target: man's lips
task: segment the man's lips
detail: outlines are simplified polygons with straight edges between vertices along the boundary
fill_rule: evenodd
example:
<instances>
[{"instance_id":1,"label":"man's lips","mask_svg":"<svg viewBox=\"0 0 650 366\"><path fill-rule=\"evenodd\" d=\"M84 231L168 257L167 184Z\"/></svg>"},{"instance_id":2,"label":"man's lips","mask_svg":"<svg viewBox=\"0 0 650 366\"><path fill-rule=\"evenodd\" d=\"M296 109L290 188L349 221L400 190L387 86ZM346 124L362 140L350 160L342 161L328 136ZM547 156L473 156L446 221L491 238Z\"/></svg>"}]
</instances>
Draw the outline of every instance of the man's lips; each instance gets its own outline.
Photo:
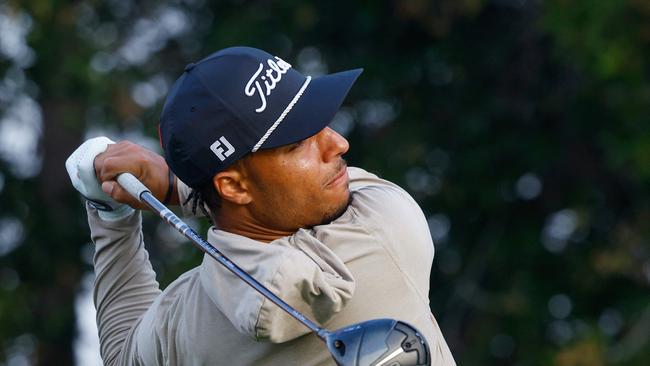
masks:
<instances>
[{"instance_id":1,"label":"man's lips","mask_svg":"<svg viewBox=\"0 0 650 366\"><path fill-rule=\"evenodd\" d=\"M339 184L343 181L347 180L347 165L345 164L344 163L336 175L330 179L326 185L326 187L334 186Z\"/></svg>"}]
</instances>

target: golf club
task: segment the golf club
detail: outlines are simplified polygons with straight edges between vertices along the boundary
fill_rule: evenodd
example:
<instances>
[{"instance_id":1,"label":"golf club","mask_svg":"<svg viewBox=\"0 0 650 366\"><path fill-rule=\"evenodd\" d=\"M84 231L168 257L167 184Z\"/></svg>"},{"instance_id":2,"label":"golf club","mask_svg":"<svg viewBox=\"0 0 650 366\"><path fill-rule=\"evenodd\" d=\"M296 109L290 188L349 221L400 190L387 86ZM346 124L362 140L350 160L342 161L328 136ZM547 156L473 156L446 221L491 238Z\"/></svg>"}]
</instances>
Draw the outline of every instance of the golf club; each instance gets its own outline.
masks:
<instances>
[{"instance_id":1,"label":"golf club","mask_svg":"<svg viewBox=\"0 0 650 366\"><path fill-rule=\"evenodd\" d=\"M341 366L411 366L430 365L430 353L428 345L422 335L413 327L406 323L392 319L375 319L358 323L333 331L329 331L318 326L274 294L230 260L218 250L200 236L157 199L151 193L136 177L129 173L122 173L117 178L118 183L135 198L142 202L169 224L190 240L193 244L223 265L234 274L318 335L325 342L330 353L337 364Z\"/></svg>"}]
</instances>

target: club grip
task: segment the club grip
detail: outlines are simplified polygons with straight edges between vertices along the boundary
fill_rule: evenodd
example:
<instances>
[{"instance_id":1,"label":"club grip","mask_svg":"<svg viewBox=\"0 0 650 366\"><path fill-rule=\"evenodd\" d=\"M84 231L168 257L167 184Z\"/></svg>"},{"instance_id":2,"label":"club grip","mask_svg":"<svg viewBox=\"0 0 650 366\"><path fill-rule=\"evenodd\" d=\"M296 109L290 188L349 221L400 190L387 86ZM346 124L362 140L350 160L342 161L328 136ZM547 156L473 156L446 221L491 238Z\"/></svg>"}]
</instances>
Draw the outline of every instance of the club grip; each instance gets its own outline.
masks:
<instances>
[{"instance_id":1,"label":"club grip","mask_svg":"<svg viewBox=\"0 0 650 366\"><path fill-rule=\"evenodd\" d=\"M121 187L128 191L133 197L141 201L141 195L145 192L150 192L148 188L133 175L130 173L122 173L116 178Z\"/></svg>"}]
</instances>

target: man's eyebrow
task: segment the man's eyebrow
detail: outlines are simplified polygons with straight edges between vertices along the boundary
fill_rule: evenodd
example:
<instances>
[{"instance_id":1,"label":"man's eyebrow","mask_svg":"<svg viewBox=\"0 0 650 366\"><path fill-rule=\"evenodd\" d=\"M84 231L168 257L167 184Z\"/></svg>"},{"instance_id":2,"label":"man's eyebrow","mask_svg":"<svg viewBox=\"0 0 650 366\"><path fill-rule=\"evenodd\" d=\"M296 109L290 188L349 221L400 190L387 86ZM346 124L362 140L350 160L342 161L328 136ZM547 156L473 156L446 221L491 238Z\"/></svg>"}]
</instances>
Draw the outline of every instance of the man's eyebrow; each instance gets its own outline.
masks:
<instances>
[{"instance_id":1,"label":"man's eyebrow","mask_svg":"<svg viewBox=\"0 0 650 366\"><path fill-rule=\"evenodd\" d=\"M297 141L296 141L283 146L283 150L290 150L302 144L302 143L307 140L305 139Z\"/></svg>"}]
</instances>

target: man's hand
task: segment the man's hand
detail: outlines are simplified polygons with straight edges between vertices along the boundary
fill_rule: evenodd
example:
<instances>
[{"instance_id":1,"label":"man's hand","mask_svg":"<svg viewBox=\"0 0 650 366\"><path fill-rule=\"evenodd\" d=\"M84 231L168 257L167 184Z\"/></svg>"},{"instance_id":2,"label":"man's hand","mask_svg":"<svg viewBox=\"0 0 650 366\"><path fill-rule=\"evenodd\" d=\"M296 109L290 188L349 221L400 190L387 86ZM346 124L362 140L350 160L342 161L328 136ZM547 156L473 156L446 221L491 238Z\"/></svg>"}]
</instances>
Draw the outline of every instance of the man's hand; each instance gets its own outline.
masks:
<instances>
[{"instance_id":1,"label":"man's hand","mask_svg":"<svg viewBox=\"0 0 650 366\"><path fill-rule=\"evenodd\" d=\"M105 137L97 137L86 141L77 148L67 159L65 165L73 185L94 207L98 209L100 218L107 221L114 221L127 216L133 212L134 209L125 204L116 202L103 192L95 174L94 163L95 157L106 150L109 145L114 142Z\"/></svg>"},{"instance_id":2,"label":"man's hand","mask_svg":"<svg viewBox=\"0 0 650 366\"><path fill-rule=\"evenodd\" d=\"M127 204L135 208L142 209L147 207L134 198L115 181L118 175L128 171L144 184L158 200L163 201L169 189L169 169L163 157L141 146L128 141L123 141L108 145L106 151L96 156L94 160L95 174L103 191L115 201ZM168 205L178 205L179 201L175 176L172 181L173 186L171 196Z\"/></svg>"},{"instance_id":3,"label":"man's hand","mask_svg":"<svg viewBox=\"0 0 650 366\"><path fill-rule=\"evenodd\" d=\"M125 172L129 172L138 178L159 200L163 201L169 192L170 180L169 171L166 163L162 157L140 146L127 141L116 143L105 137L96 137L85 142L73 152L66 162L66 168L70 176L73 186L99 210L99 214L102 219L112 221L126 216L134 210L130 207L142 209L147 207L134 198L116 182L117 176ZM172 191L168 204L179 204L175 177L172 176Z\"/></svg>"}]
</instances>

